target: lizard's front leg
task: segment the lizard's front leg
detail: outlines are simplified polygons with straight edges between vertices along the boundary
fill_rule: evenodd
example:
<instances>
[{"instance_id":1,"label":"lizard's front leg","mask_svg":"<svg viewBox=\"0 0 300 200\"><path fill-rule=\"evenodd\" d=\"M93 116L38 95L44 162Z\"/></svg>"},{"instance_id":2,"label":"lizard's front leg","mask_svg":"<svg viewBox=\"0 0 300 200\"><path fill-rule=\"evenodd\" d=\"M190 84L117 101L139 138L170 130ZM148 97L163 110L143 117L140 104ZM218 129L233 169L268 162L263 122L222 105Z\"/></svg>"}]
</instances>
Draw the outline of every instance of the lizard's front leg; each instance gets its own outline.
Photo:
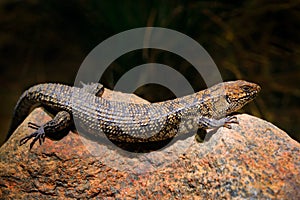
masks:
<instances>
[{"instance_id":1,"label":"lizard's front leg","mask_svg":"<svg viewBox=\"0 0 300 200\"><path fill-rule=\"evenodd\" d=\"M47 135L59 132L65 131L69 131L73 122L71 115L68 112L64 111L59 111L53 119L44 124L40 126L30 122L28 124L29 127L36 130L31 134L25 137L20 140L20 145L22 145L26 143L32 138L33 138L32 142L30 144L30 150L38 139L40 144L40 145L44 142L45 138Z\"/></svg>"},{"instance_id":2,"label":"lizard's front leg","mask_svg":"<svg viewBox=\"0 0 300 200\"><path fill-rule=\"evenodd\" d=\"M201 128L205 129L214 128L225 127L231 129L231 124L233 123L238 124L237 117L235 116L227 116L223 118L219 119L215 119L202 116L201 116L198 121L198 127Z\"/></svg>"}]
</instances>

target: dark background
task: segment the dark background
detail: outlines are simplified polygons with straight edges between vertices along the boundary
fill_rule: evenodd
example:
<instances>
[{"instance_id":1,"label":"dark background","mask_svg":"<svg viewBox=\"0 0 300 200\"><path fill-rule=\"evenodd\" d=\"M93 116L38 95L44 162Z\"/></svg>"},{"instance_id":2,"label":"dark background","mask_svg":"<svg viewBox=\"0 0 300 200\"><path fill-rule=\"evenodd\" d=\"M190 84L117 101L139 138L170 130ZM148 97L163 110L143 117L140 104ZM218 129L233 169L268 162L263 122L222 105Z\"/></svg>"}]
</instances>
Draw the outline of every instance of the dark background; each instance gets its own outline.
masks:
<instances>
[{"instance_id":1,"label":"dark background","mask_svg":"<svg viewBox=\"0 0 300 200\"><path fill-rule=\"evenodd\" d=\"M122 31L138 27L153 26L169 28L184 33L199 42L209 53L218 67L224 80L230 80L243 79L258 83L262 86L262 91L256 101L246 106L243 111L267 120L284 130L292 137L300 142L300 111L299 107L300 93L300 50L299 46L300 10L300 1L263 1L257 0L230 4L224 1L103 1L95 0L61 1L57 0L47 1L29 0L25 1L9 0L0 0L0 101L0 128L1 134L0 143L3 142L9 126L13 109L19 97L24 90L35 84L45 82L58 82L72 85L81 63L91 50L101 42L109 37ZM190 81L196 91L205 88L200 75L195 74L191 65L181 58L170 53L157 50L150 50L146 52L141 50L125 54L114 62L100 81L107 87L112 89L118 78L132 67L143 63L156 62L168 65L177 69ZM173 96L166 88L151 85L138 90L139 95L152 101L156 101Z\"/></svg>"}]
</instances>

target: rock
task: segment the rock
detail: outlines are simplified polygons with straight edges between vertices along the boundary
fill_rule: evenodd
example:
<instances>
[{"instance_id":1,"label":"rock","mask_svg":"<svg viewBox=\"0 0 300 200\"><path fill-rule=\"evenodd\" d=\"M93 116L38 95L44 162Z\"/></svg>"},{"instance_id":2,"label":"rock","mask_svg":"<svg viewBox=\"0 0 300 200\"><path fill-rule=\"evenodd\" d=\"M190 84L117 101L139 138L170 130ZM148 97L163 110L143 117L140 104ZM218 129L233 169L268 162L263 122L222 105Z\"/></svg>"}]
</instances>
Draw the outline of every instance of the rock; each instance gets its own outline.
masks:
<instances>
[{"instance_id":1,"label":"rock","mask_svg":"<svg viewBox=\"0 0 300 200\"><path fill-rule=\"evenodd\" d=\"M156 153L151 154L151 162L145 162L144 154L138 154L134 157L126 156L114 149L103 147L107 154L96 157L86 148L85 141L79 134L71 132L60 140L52 140L47 138L41 146L37 143L29 151L29 144L18 146L20 139L34 131L26 126L29 121L41 124L51 119L49 115L40 108L34 110L0 149L0 199L6 199L37 198L41 199L58 198L105 198L109 197L118 198L132 198L159 199L163 198L168 199L172 198L187 199L197 198L210 199L230 198L289 199L300 199L300 144L289 137L286 133L270 123L255 117L245 114L237 115L240 125L233 125L232 129L222 128L208 132L205 142L197 143L194 136L175 141L172 145ZM190 145L182 151L184 144ZM181 155L175 151L181 151ZM167 158L173 156L173 160ZM152 163L154 159L157 163Z\"/></svg>"}]
</instances>

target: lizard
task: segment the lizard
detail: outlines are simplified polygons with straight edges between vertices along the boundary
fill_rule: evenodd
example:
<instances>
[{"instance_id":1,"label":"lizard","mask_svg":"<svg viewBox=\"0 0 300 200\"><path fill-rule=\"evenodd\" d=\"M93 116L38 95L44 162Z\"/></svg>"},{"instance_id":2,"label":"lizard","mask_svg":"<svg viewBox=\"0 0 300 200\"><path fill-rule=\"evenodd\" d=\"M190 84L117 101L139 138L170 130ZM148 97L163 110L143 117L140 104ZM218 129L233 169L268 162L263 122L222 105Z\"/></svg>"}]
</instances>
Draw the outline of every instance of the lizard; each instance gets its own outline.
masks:
<instances>
[{"instance_id":1,"label":"lizard","mask_svg":"<svg viewBox=\"0 0 300 200\"><path fill-rule=\"evenodd\" d=\"M32 110L37 107L41 106L51 113L54 113L54 118L42 125L38 125L30 122L28 126L36 131L19 140L21 146L31 139L30 150L37 140L42 144L47 136L63 131L67 131L71 129L75 121L79 123L80 130L85 130L92 136L100 137L104 136L113 141L131 143L136 143L156 141L161 141L195 131L199 128L204 129L225 127L230 129L233 123L239 124L235 115L229 115L235 112L254 99L261 89L259 85L242 80L238 80L220 83L201 91L182 97L165 101L147 104L140 104L108 100L101 97L104 91L104 87L99 83L83 84L83 88L55 83L49 83L39 84L31 87L22 94L15 107L12 122L9 131L8 138Z\"/></svg>"}]
</instances>

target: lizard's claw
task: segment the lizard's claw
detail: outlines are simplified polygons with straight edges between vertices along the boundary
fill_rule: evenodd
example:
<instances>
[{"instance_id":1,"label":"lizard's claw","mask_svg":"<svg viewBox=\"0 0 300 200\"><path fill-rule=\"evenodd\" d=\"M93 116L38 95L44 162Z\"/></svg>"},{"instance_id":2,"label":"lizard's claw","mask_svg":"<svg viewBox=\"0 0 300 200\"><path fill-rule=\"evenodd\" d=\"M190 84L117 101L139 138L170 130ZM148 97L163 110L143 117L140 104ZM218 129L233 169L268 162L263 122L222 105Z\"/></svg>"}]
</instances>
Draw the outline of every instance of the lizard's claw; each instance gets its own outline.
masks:
<instances>
[{"instance_id":1,"label":"lizard's claw","mask_svg":"<svg viewBox=\"0 0 300 200\"><path fill-rule=\"evenodd\" d=\"M20 140L20 146L26 143L32 138L33 138L32 142L30 144L30 148L31 150L33 146L38 139L39 141L40 146L45 140L45 134L44 127L42 126L40 126L36 124L29 122L28 124L28 128L29 127L36 130L37 131L35 131L31 134L25 137Z\"/></svg>"},{"instance_id":2,"label":"lizard's claw","mask_svg":"<svg viewBox=\"0 0 300 200\"><path fill-rule=\"evenodd\" d=\"M229 129L233 128L232 127L231 125L232 123L239 124L239 123L236 116L228 116L225 118L225 122L223 126Z\"/></svg>"}]
</instances>

